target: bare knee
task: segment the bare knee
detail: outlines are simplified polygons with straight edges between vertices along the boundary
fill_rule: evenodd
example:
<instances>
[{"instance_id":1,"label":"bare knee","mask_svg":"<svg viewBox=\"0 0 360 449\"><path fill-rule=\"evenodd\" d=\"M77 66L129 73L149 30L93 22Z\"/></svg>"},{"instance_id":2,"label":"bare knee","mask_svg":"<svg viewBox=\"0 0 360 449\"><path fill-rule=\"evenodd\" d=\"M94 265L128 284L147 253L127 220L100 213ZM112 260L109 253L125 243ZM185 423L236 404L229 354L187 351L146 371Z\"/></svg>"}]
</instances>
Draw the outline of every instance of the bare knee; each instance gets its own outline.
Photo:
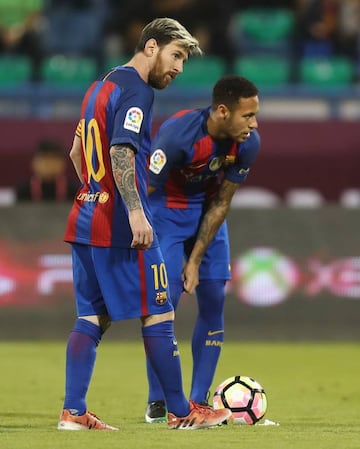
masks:
<instances>
[{"instance_id":1,"label":"bare knee","mask_svg":"<svg viewBox=\"0 0 360 449\"><path fill-rule=\"evenodd\" d=\"M163 314L149 315L145 317L142 317L141 320L142 324L144 327L154 325L164 321L173 321L175 317L175 315L174 311L170 311Z\"/></svg>"},{"instance_id":2,"label":"bare knee","mask_svg":"<svg viewBox=\"0 0 360 449\"><path fill-rule=\"evenodd\" d=\"M102 333L103 333L110 327L111 323L110 317L106 314L102 315L82 316L78 319L83 319L89 321L98 326L101 327Z\"/></svg>"}]
</instances>

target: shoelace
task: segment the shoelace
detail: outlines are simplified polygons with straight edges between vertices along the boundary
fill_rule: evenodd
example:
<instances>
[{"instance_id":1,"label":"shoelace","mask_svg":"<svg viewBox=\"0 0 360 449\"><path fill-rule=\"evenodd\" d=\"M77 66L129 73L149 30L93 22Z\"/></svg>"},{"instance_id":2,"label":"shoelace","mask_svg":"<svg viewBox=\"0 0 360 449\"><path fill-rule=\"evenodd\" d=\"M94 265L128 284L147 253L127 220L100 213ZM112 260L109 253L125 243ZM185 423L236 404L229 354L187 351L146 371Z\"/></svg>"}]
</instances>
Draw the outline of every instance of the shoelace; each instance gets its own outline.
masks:
<instances>
[{"instance_id":1,"label":"shoelace","mask_svg":"<svg viewBox=\"0 0 360 449\"><path fill-rule=\"evenodd\" d=\"M213 409L206 405L204 405L197 403L193 401L190 401L191 406L191 410L195 409L196 410L203 411L201 412L206 412L206 414L211 414L213 413Z\"/></svg>"}]
</instances>

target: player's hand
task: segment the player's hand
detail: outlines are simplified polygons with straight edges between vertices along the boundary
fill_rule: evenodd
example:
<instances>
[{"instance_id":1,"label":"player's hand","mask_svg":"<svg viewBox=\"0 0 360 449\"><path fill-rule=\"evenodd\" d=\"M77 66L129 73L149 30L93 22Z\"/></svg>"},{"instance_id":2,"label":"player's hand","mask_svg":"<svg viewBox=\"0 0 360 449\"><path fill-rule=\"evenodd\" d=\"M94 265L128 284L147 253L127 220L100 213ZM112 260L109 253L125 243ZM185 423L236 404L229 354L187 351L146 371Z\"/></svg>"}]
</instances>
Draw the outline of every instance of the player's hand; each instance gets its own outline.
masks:
<instances>
[{"instance_id":1,"label":"player's hand","mask_svg":"<svg viewBox=\"0 0 360 449\"><path fill-rule=\"evenodd\" d=\"M194 293L195 289L199 283L199 265L189 260L185 265L182 272L183 286L185 291L190 294Z\"/></svg>"},{"instance_id":2,"label":"player's hand","mask_svg":"<svg viewBox=\"0 0 360 449\"><path fill-rule=\"evenodd\" d=\"M133 239L131 243L131 247L137 249L146 249L150 248L153 242L153 230L144 213L142 209L137 209L129 212L129 221L133 236Z\"/></svg>"}]
</instances>

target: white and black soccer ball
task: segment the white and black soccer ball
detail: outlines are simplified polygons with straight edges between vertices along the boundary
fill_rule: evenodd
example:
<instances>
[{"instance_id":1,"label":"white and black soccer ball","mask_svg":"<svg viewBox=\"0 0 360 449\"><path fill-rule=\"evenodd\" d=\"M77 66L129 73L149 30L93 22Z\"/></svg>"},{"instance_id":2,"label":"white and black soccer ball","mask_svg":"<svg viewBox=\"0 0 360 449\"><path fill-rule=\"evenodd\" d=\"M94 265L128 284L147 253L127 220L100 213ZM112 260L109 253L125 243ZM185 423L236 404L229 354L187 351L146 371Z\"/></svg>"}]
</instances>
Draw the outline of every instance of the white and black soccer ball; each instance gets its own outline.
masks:
<instances>
[{"instance_id":1,"label":"white and black soccer ball","mask_svg":"<svg viewBox=\"0 0 360 449\"><path fill-rule=\"evenodd\" d=\"M253 378L246 376L236 375L225 380L217 387L213 397L213 405L214 409L227 408L231 410L232 415L229 421L234 424L253 425L263 418L267 409L267 399L266 394L262 386Z\"/></svg>"}]
</instances>

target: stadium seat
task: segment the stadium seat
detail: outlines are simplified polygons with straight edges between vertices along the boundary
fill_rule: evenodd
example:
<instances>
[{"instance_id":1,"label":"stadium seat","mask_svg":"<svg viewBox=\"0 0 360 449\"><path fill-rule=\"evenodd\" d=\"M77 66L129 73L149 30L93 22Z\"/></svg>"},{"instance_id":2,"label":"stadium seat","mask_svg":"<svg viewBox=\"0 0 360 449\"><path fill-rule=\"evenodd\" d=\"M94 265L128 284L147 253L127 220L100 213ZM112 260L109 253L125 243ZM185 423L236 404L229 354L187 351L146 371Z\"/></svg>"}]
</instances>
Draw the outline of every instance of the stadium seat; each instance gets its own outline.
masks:
<instances>
[{"instance_id":1,"label":"stadium seat","mask_svg":"<svg viewBox=\"0 0 360 449\"><path fill-rule=\"evenodd\" d=\"M29 58L24 56L18 56L12 55L10 56L0 56L0 87L19 85L30 80L32 67L31 66L31 62Z\"/></svg>"},{"instance_id":2,"label":"stadium seat","mask_svg":"<svg viewBox=\"0 0 360 449\"><path fill-rule=\"evenodd\" d=\"M291 65L288 59L280 56L279 57L268 55L259 55L255 56L245 56L238 58L235 62L235 70L236 74L243 76L251 80L257 85L276 86L283 85L289 82L290 77Z\"/></svg>"},{"instance_id":3,"label":"stadium seat","mask_svg":"<svg viewBox=\"0 0 360 449\"><path fill-rule=\"evenodd\" d=\"M44 82L52 85L69 87L73 86L77 87L82 86L86 86L92 82L97 76L97 67L96 63L92 58L80 57L79 56L75 57L60 55L56 55L48 58L44 61L42 74Z\"/></svg>"},{"instance_id":4,"label":"stadium seat","mask_svg":"<svg viewBox=\"0 0 360 449\"><path fill-rule=\"evenodd\" d=\"M221 58L213 56L205 56L203 57L196 57L188 60L185 64L184 72L176 78L175 84L179 86L212 86L220 77L224 75L225 69L225 62Z\"/></svg>"},{"instance_id":5,"label":"stadium seat","mask_svg":"<svg viewBox=\"0 0 360 449\"><path fill-rule=\"evenodd\" d=\"M233 17L231 29L230 33L236 49L242 53L250 53L257 50L270 50L286 52L290 51L291 39L295 25L295 18L292 10L285 8L249 8L242 11L237 12Z\"/></svg>"},{"instance_id":6,"label":"stadium seat","mask_svg":"<svg viewBox=\"0 0 360 449\"><path fill-rule=\"evenodd\" d=\"M320 59L310 58L303 58L300 62L300 83L307 85L312 85L318 87L325 86L323 87L334 86L348 86L353 82L355 71L354 63L350 59L342 57L332 57L330 58L324 58Z\"/></svg>"}]
</instances>

